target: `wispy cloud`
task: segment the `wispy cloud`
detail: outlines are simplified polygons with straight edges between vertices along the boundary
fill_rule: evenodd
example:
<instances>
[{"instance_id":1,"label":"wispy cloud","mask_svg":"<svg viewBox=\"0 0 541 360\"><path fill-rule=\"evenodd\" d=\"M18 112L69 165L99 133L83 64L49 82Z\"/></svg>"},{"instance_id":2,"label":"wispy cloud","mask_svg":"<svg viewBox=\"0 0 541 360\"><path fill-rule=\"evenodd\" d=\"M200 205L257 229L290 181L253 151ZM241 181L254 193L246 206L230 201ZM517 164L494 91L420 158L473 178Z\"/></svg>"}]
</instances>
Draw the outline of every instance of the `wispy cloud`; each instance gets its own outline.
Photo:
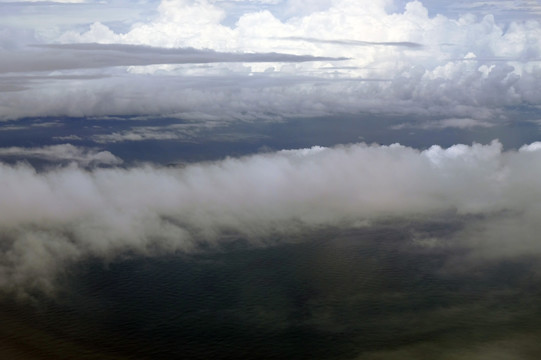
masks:
<instances>
[{"instance_id":1,"label":"wispy cloud","mask_svg":"<svg viewBox=\"0 0 541 360\"><path fill-rule=\"evenodd\" d=\"M141 66L159 64L202 64L209 63L254 62L296 62L319 61L334 61L345 60L345 58L322 57L306 55L294 55L278 53L227 53L210 50L200 50L191 48L177 49L155 48L147 46L116 44L55 44L51 45L35 45L36 51L13 51L1 53L0 64L0 73L11 73L41 71L51 71L110 67L119 66Z\"/></svg>"},{"instance_id":2,"label":"wispy cloud","mask_svg":"<svg viewBox=\"0 0 541 360\"><path fill-rule=\"evenodd\" d=\"M62 162L74 162L84 167L92 165L117 165L122 163L122 160L109 152L90 148L83 148L74 146L70 144L55 145L29 148L25 147L14 147L0 148L0 158L4 158L27 159L32 158L50 161L55 163Z\"/></svg>"},{"instance_id":3,"label":"wispy cloud","mask_svg":"<svg viewBox=\"0 0 541 360\"><path fill-rule=\"evenodd\" d=\"M415 42L401 41L396 42L390 41L375 42L373 41L366 41L347 39L325 39L306 37L295 37L290 37L276 38L281 40L296 41L303 41L311 43L328 44L352 46L383 46L400 47L404 47L414 49L423 47L423 45Z\"/></svg>"},{"instance_id":4,"label":"wispy cloud","mask_svg":"<svg viewBox=\"0 0 541 360\"><path fill-rule=\"evenodd\" d=\"M395 130L410 129L421 129L425 130L434 129L442 129L451 128L466 129L478 127L486 128L495 126L496 124L487 121L469 118L451 118L447 119L426 122L418 123L404 123L392 126L391 129Z\"/></svg>"}]
</instances>

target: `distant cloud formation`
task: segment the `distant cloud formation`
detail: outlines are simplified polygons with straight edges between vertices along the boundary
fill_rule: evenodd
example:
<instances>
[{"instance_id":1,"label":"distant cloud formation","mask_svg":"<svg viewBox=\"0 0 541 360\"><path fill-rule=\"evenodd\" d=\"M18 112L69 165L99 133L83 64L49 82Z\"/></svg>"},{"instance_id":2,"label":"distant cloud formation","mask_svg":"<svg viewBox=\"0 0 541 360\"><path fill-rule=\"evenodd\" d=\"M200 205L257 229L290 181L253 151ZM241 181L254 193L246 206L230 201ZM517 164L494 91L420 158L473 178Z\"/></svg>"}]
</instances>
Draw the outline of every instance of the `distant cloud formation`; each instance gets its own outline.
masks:
<instances>
[{"instance_id":1,"label":"distant cloud formation","mask_svg":"<svg viewBox=\"0 0 541 360\"><path fill-rule=\"evenodd\" d=\"M11 147L0 148L0 159L12 158L15 159L40 159L56 163L61 162L72 162L84 167L94 165L120 165L123 161L108 151L102 151L94 149L82 148L74 146L70 144L57 145L45 146L37 148ZM76 138L70 137L72 140Z\"/></svg>"},{"instance_id":2,"label":"distant cloud formation","mask_svg":"<svg viewBox=\"0 0 541 360\"><path fill-rule=\"evenodd\" d=\"M102 68L118 66L140 66L162 64L196 64L242 62L293 62L316 61L335 61L346 60L341 58L306 56L274 53L222 53L210 50L199 50L191 48L174 49L166 48L157 48L146 46L115 44L52 44L50 45L36 45L32 47L45 50L46 51L28 51L6 52L0 60L0 73L37 72L82 69Z\"/></svg>"},{"instance_id":3,"label":"distant cloud formation","mask_svg":"<svg viewBox=\"0 0 541 360\"><path fill-rule=\"evenodd\" d=\"M456 145L446 149L436 146L423 151L399 145L371 146L360 144L330 148L319 147L262 154L213 162L188 165L182 168L164 168L149 166L84 170L73 165L39 173L28 165L0 165L0 200L10 207L0 207L0 227L3 241L0 253L0 289L23 292L31 288L53 291L56 276L73 264L90 256L105 259L113 259L125 253L147 255L195 251L202 242L211 245L227 242L231 234L257 244L263 243L271 236L285 238L309 229L330 226L366 226L385 219L409 219L416 222L435 216L474 216L477 220L446 242L446 246L459 246L477 249L484 259L540 253L541 247L531 234L539 233L538 213L541 201L541 188L538 178L541 161L541 144L533 143L514 151L503 152L500 144L496 140L489 145ZM66 153L80 153L67 146L43 151ZM101 158L108 154L85 156Z\"/></svg>"},{"instance_id":4,"label":"distant cloud formation","mask_svg":"<svg viewBox=\"0 0 541 360\"><path fill-rule=\"evenodd\" d=\"M98 143L110 143L130 141L161 140L180 140L189 141L194 138L201 130L201 124L196 123L194 124L177 124L165 126L141 126L126 130L113 132L113 133L97 135L92 136L92 140Z\"/></svg>"},{"instance_id":5,"label":"distant cloud formation","mask_svg":"<svg viewBox=\"0 0 541 360\"><path fill-rule=\"evenodd\" d=\"M383 112L453 118L467 118L488 123L510 119L507 108L534 107L541 105L541 94L537 85L541 78L541 24L526 16L525 8L539 9L531 4L513 2L473 3L457 2L452 5L434 0L404 2L380 0L360 3L352 0L319 1L307 6L296 1L261 1L243 2L188 0L164 0L127 6L122 0L114 3L87 2L80 4L0 3L0 21L11 13L27 19L16 26L7 21L0 29L0 119L9 120L35 116L175 115L196 120L219 117L225 120L254 120L271 113L278 118ZM72 19L60 29L44 17L31 18L22 7L49 14L53 5ZM121 11L133 12L133 23L125 23ZM494 11L482 15L479 9Z\"/></svg>"},{"instance_id":6,"label":"distant cloud formation","mask_svg":"<svg viewBox=\"0 0 541 360\"><path fill-rule=\"evenodd\" d=\"M332 44L340 45L359 46L392 46L412 48L418 48L422 47L422 44L411 42L391 42L393 41L385 42L375 42L355 40L328 39L321 39L306 37L284 37L283 40L298 41L304 41L313 43Z\"/></svg>"},{"instance_id":7,"label":"distant cloud formation","mask_svg":"<svg viewBox=\"0 0 541 360\"><path fill-rule=\"evenodd\" d=\"M444 129L449 128L466 129L480 127L484 128L488 128L494 126L494 124L487 121L478 120L469 118L451 118L435 121L431 121L423 123L418 124L408 123L404 123L392 126L391 129L395 130L408 129Z\"/></svg>"}]
</instances>

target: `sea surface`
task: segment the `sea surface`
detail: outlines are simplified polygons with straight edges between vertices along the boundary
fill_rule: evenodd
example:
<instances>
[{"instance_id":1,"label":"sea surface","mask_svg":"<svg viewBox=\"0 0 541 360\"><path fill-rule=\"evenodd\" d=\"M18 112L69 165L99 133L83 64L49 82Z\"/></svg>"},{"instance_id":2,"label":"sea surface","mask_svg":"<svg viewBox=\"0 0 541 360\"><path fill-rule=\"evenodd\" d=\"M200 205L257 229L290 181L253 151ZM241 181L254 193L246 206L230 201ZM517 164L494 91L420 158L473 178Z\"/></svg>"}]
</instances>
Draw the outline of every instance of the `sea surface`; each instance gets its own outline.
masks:
<instances>
[{"instance_id":1,"label":"sea surface","mask_svg":"<svg viewBox=\"0 0 541 360\"><path fill-rule=\"evenodd\" d=\"M537 258L526 258L463 263L470 250L444 243L463 226L464 219L446 220L428 221L394 221L353 229L326 228L314 230L293 238L280 238L265 246L252 244L247 239L239 239L219 248L206 249L190 254L182 253L151 257L129 256L108 261L89 259L81 264L74 264L59 281L59 289L54 296L36 292L31 300L4 296L0 313L0 356L13 359L538 359L541 351L541 280ZM418 233L429 234L420 242Z\"/></svg>"}]
</instances>

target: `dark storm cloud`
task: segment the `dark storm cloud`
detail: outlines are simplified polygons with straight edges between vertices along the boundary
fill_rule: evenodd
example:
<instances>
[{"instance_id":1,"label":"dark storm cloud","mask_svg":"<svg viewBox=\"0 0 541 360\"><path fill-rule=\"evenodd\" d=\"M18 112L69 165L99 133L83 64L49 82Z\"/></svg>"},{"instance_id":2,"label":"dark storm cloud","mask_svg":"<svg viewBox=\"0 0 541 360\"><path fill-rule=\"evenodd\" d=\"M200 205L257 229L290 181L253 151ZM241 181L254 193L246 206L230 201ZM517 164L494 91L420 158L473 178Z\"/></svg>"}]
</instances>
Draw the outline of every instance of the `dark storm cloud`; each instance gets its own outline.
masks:
<instances>
[{"instance_id":1,"label":"dark storm cloud","mask_svg":"<svg viewBox=\"0 0 541 360\"><path fill-rule=\"evenodd\" d=\"M173 49L155 48L147 46L116 44L54 44L50 45L35 45L33 50L5 51L0 53L0 73L10 73L40 71L52 71L112 67L117 66L140 66L160 64L194 64L244 62L291 62L328 61L346 60L344 58L321 57L306 55L293 55L278 53L229 53L210 50L201 50L190 48Z\"/></svg>"}]
</instances>

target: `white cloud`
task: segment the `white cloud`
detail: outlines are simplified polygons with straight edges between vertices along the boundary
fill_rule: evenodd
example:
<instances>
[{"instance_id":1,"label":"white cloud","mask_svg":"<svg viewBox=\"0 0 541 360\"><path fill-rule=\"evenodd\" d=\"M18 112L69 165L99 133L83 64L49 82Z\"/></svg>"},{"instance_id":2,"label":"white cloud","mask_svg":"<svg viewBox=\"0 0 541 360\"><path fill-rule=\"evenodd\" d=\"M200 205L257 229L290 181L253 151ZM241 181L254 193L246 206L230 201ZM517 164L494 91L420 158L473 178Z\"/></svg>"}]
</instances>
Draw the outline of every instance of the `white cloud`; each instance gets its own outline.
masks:
<instances>
[{"instance_id":1,"label":"white cloud","mask_svg":"<svg viewBox=\"0 0 541 360\"><path fill-rule=\"evenodd\" d=\"M233 26L224 25L231 3L181 0L167 0L160 3L155 12L121 30L105 22L98 21L81 31L79 27L40 37L50 42L110 44L108 49L102 45L69 45L29 50L7 44L2 56L3 70L27 72L42 70L43 79L6 82L0 90L0 117L7 118L42 115L122 115L130 108L145 114L199 113L203 117L214 117L223 112L237 113L226 118L235 118L247 113L257 116L264 112L282 116L337 113L367 111L388 111L443 116L451 118L477 118L479 112L497 113L506 106L537 105L541 103L541 95L537 88L541 73L541 26L538 22L526 21L503 22L490 15L430 16L427 8L417 1L407 3L402 10L392 12L393 4L388 1L368 2L362 6L351 0L323 1L304 11L298 10L295 16L283 18L272 12L275 7L239 7L244 11ZM185 61L154 50L145 54L122 51L126 44L173 48L191 47L219 51L213 61L225 61L239 52L277 53L351 58L343 62L328 60L286 65L287 58L259 59L265 63L214 64L210 66L182 65ZM101 80L67 78L57 81L59 76L88 75L87 67L95 68L90 76L109 75ZM164 75L172 76L166 82L167 92L144 92L145 87L158 89ZM255 74L267 75L257 84L258 92L251 91L255 82L247 78ZM158 64L165 65L132 67L125 69L104 69L105 66ZM213 85L232 80L228 88ZM186 88L184 81L194 84L195 91ZM279 5L295 7L294 1ZM283 80L288 86L275 85ZM6 40L14 37L8 31ZM118 50L112 57L112 49Z\"/></svg>"},{"instance_id":2,"label":"white cloud","mask_svg":"<svg viewBox=\"0 0 541 360\"><path fill-rule=\"evenodd\" d=\"M118 165L122 163L121 159L115 156L108 151L102 151L90 148L86 148L76 147L70 144L62 144L60 145L53 145L33 148L21 147L8 147L0 148L0 158L32 158L45 160L53 162L59 162L64 161L75 162L81 166L100 165Z\"/></svg>"},{"instance_id":3,"label":"white cloud","mask_svg":"<svg viewBox=\"0 0 541 360\"><path fill-rule=\"evenodd\" d=\"M536 143L517 151L503 152L498 141L488 145L458 145L445 149L437 146L421 151L399 145L383 146L358 145L283 151L211 163L192 164L182 168L158 168L147 166L128 169L98 169L86 171L73 167L38 173L26 165L0 165L0 199L11 206L0 208L0 228L5 239L0 256L0 285L4 288L17 288L41 281L41 286L50 286L56 272L65 269L64 265L91 255L110 259L121 253L130 252L151 255L153 251L192 251L198 242L220 243L224 231L236 233L256 242L263 241L270 234L285 235L320 226L348 226L391 218L412 218L420 220L447 213L477 216L478 221L454 240L461 246L479 246L495 256L539 253L541 247L530 237L539 229L536 220L541 196L539 181L541 154ZM497 214L501 220L492 221ZM500 229L506 223L509 228Z\"/></svg>"}]
</instances>

